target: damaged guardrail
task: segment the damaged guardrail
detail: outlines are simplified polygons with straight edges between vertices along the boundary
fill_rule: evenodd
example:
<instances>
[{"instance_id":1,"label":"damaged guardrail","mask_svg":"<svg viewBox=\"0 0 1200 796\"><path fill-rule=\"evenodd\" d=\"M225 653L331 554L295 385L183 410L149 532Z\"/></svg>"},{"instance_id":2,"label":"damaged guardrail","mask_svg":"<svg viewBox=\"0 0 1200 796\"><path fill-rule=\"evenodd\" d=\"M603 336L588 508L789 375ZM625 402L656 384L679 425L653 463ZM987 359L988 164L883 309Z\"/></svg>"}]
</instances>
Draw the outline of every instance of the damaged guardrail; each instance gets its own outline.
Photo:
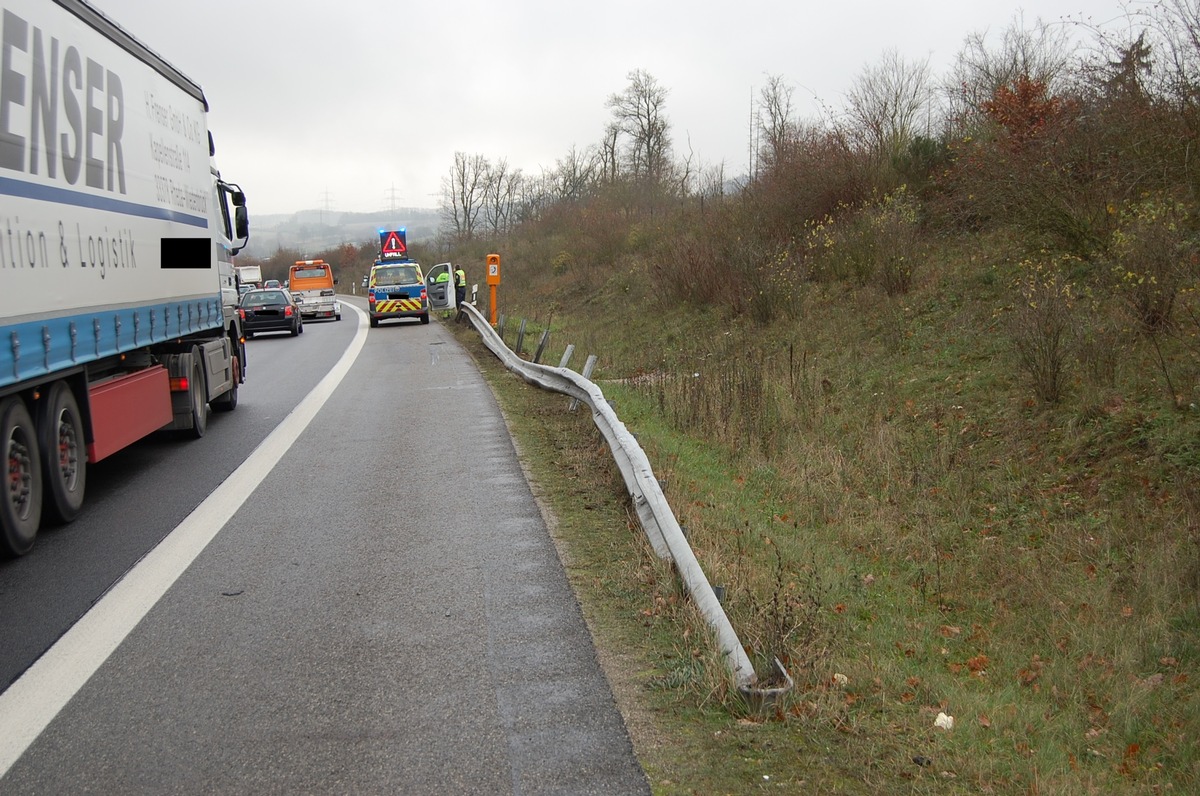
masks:
<instances>
[{"instance_id":1,"label":"damaged guardrail","mask_svg":"<svg viewBox=\"0 0 1200 796\"><path fill-rule=\"evenodd\" d=\"M693 601L714 631L727 665L740 692L755 701L773 698L789 690L794 683L778 658L773 662L784 685L770 688L759 688L757 674L674 515L645 454L636 440L619 419L596 384L568 368L543 365L523 360L507 347L503 340L474 306L465 303L461 308L488 347L508 369L530 383L545 389L564 394L591 407L594 423L605 438L623 478L644 532L657 555L673 562Z\"/></svg>"}]
</instances>

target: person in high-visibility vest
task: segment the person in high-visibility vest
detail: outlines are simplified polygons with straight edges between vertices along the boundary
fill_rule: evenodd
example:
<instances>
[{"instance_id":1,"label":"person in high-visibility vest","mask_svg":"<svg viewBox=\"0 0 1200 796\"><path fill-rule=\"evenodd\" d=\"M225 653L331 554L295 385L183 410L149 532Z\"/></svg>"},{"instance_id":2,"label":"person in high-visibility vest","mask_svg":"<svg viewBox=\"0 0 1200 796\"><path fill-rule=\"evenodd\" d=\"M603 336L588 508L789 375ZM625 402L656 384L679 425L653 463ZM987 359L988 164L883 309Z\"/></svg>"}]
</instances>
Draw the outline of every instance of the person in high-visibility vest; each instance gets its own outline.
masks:
<instances>
[{"instance_id":1,"label":"person in high-visibility vest","mask_svg":"<svg viewBox=\"0 0 1200 796\"><path fill-rule=\"evenodd\" d=\"M466 278L465 271L460 267L455 270L456 305L460 306L466 301Z\"/></svg>"}]
</instances>

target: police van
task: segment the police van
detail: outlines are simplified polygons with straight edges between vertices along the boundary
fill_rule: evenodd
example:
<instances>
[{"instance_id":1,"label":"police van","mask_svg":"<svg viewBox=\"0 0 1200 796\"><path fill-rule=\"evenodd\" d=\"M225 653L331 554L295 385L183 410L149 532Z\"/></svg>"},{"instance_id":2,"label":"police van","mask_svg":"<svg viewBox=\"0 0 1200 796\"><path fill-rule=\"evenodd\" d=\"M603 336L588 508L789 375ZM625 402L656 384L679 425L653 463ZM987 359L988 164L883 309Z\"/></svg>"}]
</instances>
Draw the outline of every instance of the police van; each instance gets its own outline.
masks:
<instances>
[{"instance_id":1,"label":"police van","mask_svg":"<svg viewBox=\"0 0 1200 796\"><path fill-rule=\"evenodd\" d=\"M382 320L406 318L419 318L422 324L429 324L429 300L423 273L419 264L412 261L387 260L374 262L368 277L368 307L371 327L377 327Z\"/></svg>"}]
</instances>

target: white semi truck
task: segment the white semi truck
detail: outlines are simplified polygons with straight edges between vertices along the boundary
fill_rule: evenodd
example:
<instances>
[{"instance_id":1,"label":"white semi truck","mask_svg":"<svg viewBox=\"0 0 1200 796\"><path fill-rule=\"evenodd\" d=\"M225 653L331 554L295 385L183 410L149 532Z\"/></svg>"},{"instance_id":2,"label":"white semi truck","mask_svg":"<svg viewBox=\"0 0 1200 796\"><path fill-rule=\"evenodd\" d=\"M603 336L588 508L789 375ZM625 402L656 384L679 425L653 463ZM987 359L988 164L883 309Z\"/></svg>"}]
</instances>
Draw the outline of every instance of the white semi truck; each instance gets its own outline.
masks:
<instances>
[{"instance_id":1,"label":"white semi truck","mask_svg":"<svg viewBox=\"0 0 1200 796\"><path fill-rule=\"evenodd\" d=\"M159 429L178 429L195 438L204 435L211 409L234 410L246 366L232 258L248 241L249 227L243 191L222 179L213 162L213 142L206 123L207 102L200 87L83 0L0 0L0 291L0 449L7 467L0 503L0 551L19 556L30 549L42 522L70 522L82 506L88 466Z\"/></svg>"},{"instance_id":2,"label":"white semi truck","mask_svg":"<svg viewBox=\"0 0 1200 796\"><path fill-rule=\"evenodd\" d=\"M255 287L263 287L263 279L260 266L255 265L253 266L236 266L235 269L240 284Z\"/></svg>"}]
</instances>

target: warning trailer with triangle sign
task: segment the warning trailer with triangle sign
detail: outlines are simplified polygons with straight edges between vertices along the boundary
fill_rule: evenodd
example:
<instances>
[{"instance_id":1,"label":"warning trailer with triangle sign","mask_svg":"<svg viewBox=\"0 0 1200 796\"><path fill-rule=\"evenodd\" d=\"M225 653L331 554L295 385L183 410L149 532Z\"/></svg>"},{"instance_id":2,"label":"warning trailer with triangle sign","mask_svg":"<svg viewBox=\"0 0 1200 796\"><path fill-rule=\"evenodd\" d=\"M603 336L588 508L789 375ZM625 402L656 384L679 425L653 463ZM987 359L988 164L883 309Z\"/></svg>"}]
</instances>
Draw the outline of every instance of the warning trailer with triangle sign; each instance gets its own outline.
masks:
<instances>
[{"instance_id":1,"label":"warning trailer with triangle sign","mask_svg":"<svg viewBox=\"0 0 1200 796\"><path fill-rule=\"evenodd\" d=\"M407 258L406 233L405 228L400 230L380 231L381 249L381 259L402 259Z\"/></svg>"}]
</instances>

